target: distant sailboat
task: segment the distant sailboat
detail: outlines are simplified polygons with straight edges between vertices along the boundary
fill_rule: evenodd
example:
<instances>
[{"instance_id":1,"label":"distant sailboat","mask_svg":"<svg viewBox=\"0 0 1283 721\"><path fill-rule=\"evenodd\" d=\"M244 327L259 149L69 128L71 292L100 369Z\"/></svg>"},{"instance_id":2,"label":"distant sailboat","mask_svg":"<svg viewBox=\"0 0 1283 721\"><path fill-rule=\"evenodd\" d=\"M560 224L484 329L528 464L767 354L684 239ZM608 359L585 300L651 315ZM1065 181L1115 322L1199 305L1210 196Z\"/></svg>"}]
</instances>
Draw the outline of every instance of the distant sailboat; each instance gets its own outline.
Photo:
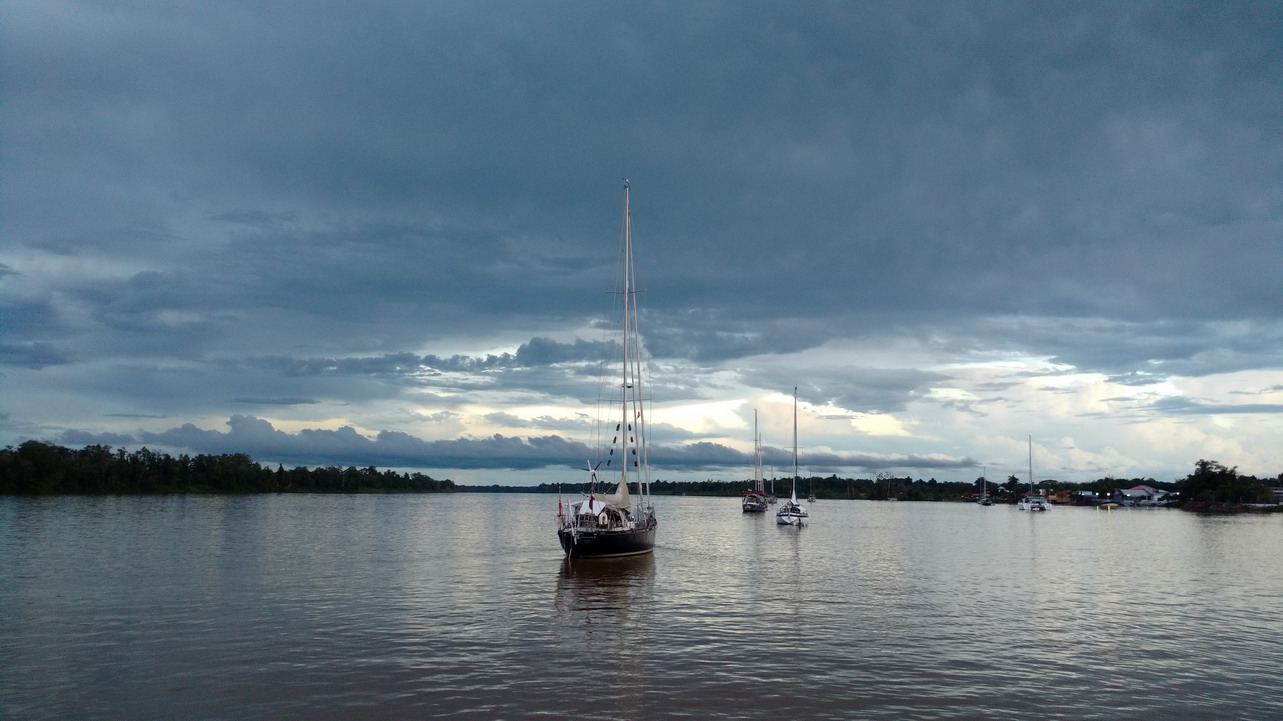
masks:
<instances>
[{"instance_id":1,"label":"distant sailboat","mask_svg":"<svg viewBox=\"0 0 1283 721\"><path fill-rule=\"evenodd\" d=\"M764 513L769 505L764 491L761 456L761 441L757 426L757 412L755 409L754 416L754 472L752 488L744 492L744 496L742 500L742 513Z\"/></svg>"},{"instance_id":2,"label":"distant sailboat","mask_svg":"<svg viewBox=\"0 0 1283 721\"><path fill-rule=\"evenodd\" d=\"M1035 492L1035 486L1032 468L1032 443L1031 436L1029 436L1029 466L1030 490L1017 504L1018 510L1044 512L1050 510L1050 505L1045 497L1040 494Z\"/></svg>"},{"instance_id":3,"label":"distant sailboat","mask_svg":"<svg viewBox=\"0 0 1283 721\"><path fill-rule=\"evenodd\" d=\"M614 416L615 436L605 463L608 470L618 473L615 491L609 495L597 495L597 470L603 464L589 465L589 491L585 499L569 505L569 514L558 501L558 539L567 557L597 557L634 555L652 552L655 542L657 522L650 496L650 483L647 447L648 433L641 373L642 362L639 337L628 183L625 179L622 287L622 380L619 387L618 415ZM636 483L638 504L634 508L629 488L630 483Z\"/></svg>"},{"instance_id":4,"label":"distant sailboat","mask_svg":"<svg viewBox=\"0 0 1283 721\"><path fill-rule=\"evenodd\" d=\"M992 500L987 490L987 467L984 467L982 471L982 491L976 500L977 503L982 506L992 506Z\"/></svg>"},{"instance_id":5,"label":"distant sailboat","mask_svg":"<svg viewBox=\"0 0 1283 721\"><path fill-rule=\"evenodd\" d=\"M800 504L797 497L798 469L797 428L797 391L795 386L793 402L793 478L791 498L782 504L776 513L777 523L781 525L792 525L801 527L809 516L806 507Z\"/></svg>"}]
</instances>

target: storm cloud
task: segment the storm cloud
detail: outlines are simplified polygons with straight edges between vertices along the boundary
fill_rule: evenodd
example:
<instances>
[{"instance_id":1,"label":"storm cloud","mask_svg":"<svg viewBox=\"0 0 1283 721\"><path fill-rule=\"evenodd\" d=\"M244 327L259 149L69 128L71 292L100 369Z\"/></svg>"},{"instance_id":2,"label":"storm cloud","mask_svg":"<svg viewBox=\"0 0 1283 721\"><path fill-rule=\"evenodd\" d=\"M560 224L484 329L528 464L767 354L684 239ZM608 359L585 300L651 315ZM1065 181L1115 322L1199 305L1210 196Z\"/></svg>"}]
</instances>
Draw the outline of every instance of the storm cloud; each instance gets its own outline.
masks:
<instances>
[{"instance_id":1,"label":"storm cloud","mask_svg":"<svg viewBox=\"0 0 1283 721\"><path fill-rule=\"evenodd\" d=\"M755 409L766 444L791 464L792 388L798 388L802 464L836 472L903 472L971 480L981 466L1017 469L1031 435L1040 474L1067 479L1184 475L1200 457L1272 477L1282 471L1283 331L1279 238L1283 223L1282 7L1272 3L1108 2L520 3L179 3L9 2L0 50L6 70L0 262L0 434L6 444L31 439L159 447L177 452L246 452L266 462L464 469L480 478L539 483L583 464L600 395L625 176L630 182L658 467L672 473L747 475Z\"/></svg>"}]
</instances>

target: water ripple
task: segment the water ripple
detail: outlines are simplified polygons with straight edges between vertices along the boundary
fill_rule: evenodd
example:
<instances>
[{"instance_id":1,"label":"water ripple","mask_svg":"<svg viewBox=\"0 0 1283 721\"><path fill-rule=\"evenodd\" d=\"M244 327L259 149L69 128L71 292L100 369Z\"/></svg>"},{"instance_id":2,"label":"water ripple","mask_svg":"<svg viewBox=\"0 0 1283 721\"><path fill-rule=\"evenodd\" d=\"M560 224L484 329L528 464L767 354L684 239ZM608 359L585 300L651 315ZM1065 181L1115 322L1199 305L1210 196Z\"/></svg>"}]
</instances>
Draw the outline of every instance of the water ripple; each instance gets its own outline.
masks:
<instances>
[{"instance_id":1,"label":"water ripple","mask_svg":"<svg viewBox=\"0 0 1283 721\"><path fill-rule=\"evenodd\" d=\"M1283 717L1276 670L1283 666L1283 627L1271 609L1283 592L1277 561L1280 517L1205 518L1176 512L1101 512L1063 508L1042 518L1003 507L826 501L815 504L810 528L780 528L768 517L742 516L733 500L661 498L661 541L653 555L609 561L564 561L556 545L547 497L460 495L447 498L416 496L310 496L0 499L0 718L290 719L553 718L1079 719Z\"/></svg>"}]
</instances>

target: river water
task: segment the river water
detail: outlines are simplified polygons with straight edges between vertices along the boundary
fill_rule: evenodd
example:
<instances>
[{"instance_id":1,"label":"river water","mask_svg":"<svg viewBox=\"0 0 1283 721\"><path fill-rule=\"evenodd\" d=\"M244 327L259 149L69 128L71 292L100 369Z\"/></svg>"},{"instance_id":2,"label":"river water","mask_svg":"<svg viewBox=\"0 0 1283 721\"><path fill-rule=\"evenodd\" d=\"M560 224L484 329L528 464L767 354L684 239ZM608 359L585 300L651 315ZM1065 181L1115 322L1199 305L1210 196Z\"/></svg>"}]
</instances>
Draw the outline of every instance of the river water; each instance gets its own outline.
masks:
<instances>
[{"instance_id":1,"label":"river water","mask_svg":"<svg viewBox=\"0 0 1283 721\"><path fill-rule=\"evenodd\" d=\"M561 718L606 719L1283 718L1283 516L1206 517L1177 511L1058 508L1046 515L965 504L819 501L806 529L777 526L771 517L741 515L737 499L658 498L659 541L651 557L564 563L554 532L555 499L547 496L456 494L1 498L0 503L0 719L482 719Z\"/></svg>"}]
</instances>

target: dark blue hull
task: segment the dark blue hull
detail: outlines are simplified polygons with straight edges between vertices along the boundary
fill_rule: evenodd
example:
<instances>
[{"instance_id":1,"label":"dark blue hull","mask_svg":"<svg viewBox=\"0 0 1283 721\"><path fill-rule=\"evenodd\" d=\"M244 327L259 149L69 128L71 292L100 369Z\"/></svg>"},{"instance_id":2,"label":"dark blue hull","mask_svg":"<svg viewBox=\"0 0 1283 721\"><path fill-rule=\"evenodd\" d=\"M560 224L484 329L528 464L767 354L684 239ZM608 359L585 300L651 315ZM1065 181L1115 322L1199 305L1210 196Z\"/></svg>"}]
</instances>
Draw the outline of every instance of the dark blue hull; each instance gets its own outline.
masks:
<instances>
[{"instance_id":1,"label":"dark blue hull","mask_svg":"<svg viewBox=\"0 0 1283 721\"><path fill-rule=\"evenodd\" d=\"M559 529L558 536L563 550L569 558L607 557L637 555L651 552L654 546L657 522L652 518L645 528L630 530L595 530L573 533L568 529Z\"/></svg>"}]
</instances>

